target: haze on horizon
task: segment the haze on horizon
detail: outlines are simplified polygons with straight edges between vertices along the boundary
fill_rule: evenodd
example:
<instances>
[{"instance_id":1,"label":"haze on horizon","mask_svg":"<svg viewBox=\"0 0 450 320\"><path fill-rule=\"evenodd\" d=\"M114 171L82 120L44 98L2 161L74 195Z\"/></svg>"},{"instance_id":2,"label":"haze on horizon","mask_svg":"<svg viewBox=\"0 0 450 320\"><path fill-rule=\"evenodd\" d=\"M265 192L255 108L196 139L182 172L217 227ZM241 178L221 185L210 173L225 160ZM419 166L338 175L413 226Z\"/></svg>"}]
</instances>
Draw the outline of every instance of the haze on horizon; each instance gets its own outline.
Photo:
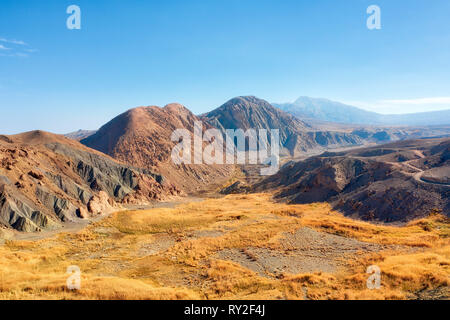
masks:
<instances>
[{"instance_id":1,"label":"haze on horizon","mask_svg":"<svg viewBox=\"0 0 450 320\"><path fill-rule=\"evenodd\" d=\"M266 0L239 1L235 0L207 2L201 1L92 1L84 0L44 2L3 0L0 5L0 106L2 113L1 135L37 129L60 133L65 133L79 129L95 129L127 109L144 105L164 105L173 102L181 103L197 114L212 110L235 96L254 95L271 102L291 102L301 96L326 98L385 114L421 112L450 109L450 25L447 20L450 4L447 0L428 2L419 0L405 1L349 1L344 3L328 0L318 2L291 0L282 1ZM79 5L82 13L82 30L67 30L66 25L66 8L72 4ZM367 7L375 3L381 8L382 30L367 30Z\"/></svg>"}]
</instances>

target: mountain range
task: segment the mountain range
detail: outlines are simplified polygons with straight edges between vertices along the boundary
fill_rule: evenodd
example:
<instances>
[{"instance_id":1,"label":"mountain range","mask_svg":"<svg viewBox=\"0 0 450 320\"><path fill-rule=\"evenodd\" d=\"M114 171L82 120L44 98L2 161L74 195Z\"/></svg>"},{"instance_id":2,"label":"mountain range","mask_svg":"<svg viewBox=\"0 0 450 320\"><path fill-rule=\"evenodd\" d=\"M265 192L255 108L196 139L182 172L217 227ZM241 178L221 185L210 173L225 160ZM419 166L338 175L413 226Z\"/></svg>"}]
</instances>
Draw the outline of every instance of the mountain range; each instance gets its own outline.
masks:
<instances>
[{"instance_id":1,"label":"mountain range","mask_svg":"<svg viewBox=\"0 0 450 320\"><path fill-rule=\"evenodd\" d=\"M440 125L450 125L450 110L405 114L396 114L386 115L368 111L352 106L326 99L305 97L304 96L291 103L283 103L279 104L275 103L273 105L299 118L315 121L323 121L347 124L368 125L383 125L394 126L403 125L407 126Z\"/></svg>"},{"instance_id":2,"label":"mountain range","mask_svg":"<svg viewBox=\"0 0 450 320\"><path fill-rule=\"evenodd\" d=\"M253 129L279 129L280 142L281 146L281 155L290 156L298 156L313 152L321 152L328 148L350 146L358 145L363 143L362 139L356 135L345 132L326 131L316 130L309 124L273 106L265 100L252 96L240 96L232 99L216 109L200 116L203 121L209 124L213 127L219 128L225 134L226 129L240 129L244 130Z\"/></svg>"},{"instance_id":3,"label":"mountain range","mask_svg":"<svg viewBox=\"0 0 450 320\"><path fill-rule=\"evenodd\" d=\"M400 127L341 125L337 123L320 124L299 118L272 105L266 101L253 96L242 96L231 99L213 111L197 116L181 104L173 103L163 107L153 106L133 108L119 115L95 131L79 131L63 136L41 131L34 131L10 136L0 135L0 227L30 232L63 227L68 223L80 223L85 220L130 205L140 205L191 194L199 194L224 186L242 168L233 165L175 164L170 157L176 142L171 140L172 131L184 128L193 133L195 121L203 121L203 131L215 127L225 134L225 129L279 129L281 156L294 160L283 167L277 175L258 182L256 189L260 191L276 189L278 198L293 202L328 201L344 212L368 219L387 221L407 220L425 213L424 208L434 207L448 210L448 186L448 138L435 139L409 140L450 134L450 127ZM340 153L343 148L372 147ZM398 145L376 146L397 140ZM384 203L385 198L393 203L389 206Z\"/></svg>"},{"instance_id":4,"label":"mountain range","mask_svg":"<svg viewBox=\"0 0 450 320\"><path fill-rule=\"evenodd\" d=\"M200 119L214 127L219 128L225 135L225 130L240 128L244 130L251 128L274 129L280 129L281 155L292 157L304 157L330 149L360 146L376 143L376 144L408 139L413 139L436 136L445 136L450 134L450 126L379 126L341 125L337 122L319 123L308 118L299 117L284 111L264 100L253 96L241 96L230 100L213 111L200 115ZM342 113L351 115L351 111Z\"/></svg>"}]
</instances>

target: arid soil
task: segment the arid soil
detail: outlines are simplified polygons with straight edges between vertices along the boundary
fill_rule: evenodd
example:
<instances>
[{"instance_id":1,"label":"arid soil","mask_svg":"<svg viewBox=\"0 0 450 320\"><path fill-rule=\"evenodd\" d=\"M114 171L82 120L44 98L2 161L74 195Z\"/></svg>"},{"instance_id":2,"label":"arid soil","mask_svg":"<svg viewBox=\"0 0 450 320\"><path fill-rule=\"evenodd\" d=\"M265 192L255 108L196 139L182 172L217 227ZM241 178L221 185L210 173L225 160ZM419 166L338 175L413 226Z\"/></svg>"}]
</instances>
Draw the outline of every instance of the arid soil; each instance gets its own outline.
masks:
<instances>
[{"instance_id":1,"label":"arid soil","mask_svg":"<svg viewBox=\"0 0 450 320\"><path fill-rule=\"evenodd\" d=\"M284 237L280 239L281 249L275 250L264 248L247 248L242 250L232 249L223 250L216 255L223 260L229 260L240 264L251 270L256 272L262 276L274 276L286 273L294 274L303 273L325 272L332 273L337 271L348 263L357 252L377 252L387 248L387 247L334 235L319 232L307 227L299 229L292 234L290 233L283 235Z\"/></svg>"}]
</instances>

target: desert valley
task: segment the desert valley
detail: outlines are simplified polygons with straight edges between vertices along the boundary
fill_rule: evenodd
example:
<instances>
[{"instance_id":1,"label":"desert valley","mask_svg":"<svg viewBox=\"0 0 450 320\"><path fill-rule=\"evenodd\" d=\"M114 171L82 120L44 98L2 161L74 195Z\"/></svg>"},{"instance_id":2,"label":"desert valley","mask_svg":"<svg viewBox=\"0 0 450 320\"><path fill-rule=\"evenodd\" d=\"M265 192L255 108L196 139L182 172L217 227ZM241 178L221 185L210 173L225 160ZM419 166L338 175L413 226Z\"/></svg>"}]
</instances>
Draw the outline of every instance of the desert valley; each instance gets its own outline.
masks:
<instances>
[{"instance_id":1,"label":"desert valley","mask_svg":"<svg viewBox=\"0 0 450 320\"><path fill-rule=\"evenodd\" d=\"M359 109L319 99L302 98L291 104L273 104L253 96L235 97L208 113L196 115L179 103L133 108L117 116L97 130L82 130L65 135L36 131L0 136L0 299L448 299L450 279L450 121L447 112L393 116L368 114ZM269 176L258 175L261 164L175 164L170 157L175 144L170 135L176 129L194 130L195 121L202 121L205 130L215 128L225 136L227 129L279 129L281 166L277 173ZM82 284L78 290L67 289L68 266L78 266ZM376 265L381 271L381 286L375 289L369 287L367 268Z\"/></svg>"}]
</instances>

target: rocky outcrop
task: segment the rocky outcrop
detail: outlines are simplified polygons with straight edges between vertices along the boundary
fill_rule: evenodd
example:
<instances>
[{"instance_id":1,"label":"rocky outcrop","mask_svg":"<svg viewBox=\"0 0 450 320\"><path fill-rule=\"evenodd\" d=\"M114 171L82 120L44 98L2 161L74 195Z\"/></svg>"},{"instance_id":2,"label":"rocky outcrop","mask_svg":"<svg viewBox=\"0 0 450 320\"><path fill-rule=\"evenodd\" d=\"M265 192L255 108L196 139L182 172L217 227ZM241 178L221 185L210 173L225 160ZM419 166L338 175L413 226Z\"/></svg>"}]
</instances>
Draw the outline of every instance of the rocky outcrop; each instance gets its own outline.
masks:
<instances>
[{"instance_id":1,"label":"rocky outcrop","mask_svg":"<svg viewBox=\"0 0 450 320\"><path fill-rule=\"evenodd\" d=\"M102 191L99 192L99 193L91 198L87 206L89 213L95 215L108 213L114 210L114 203L110 198L106 192ZM81 214L84 215L86 214Z\"/></svg>"},{"instance_id":2,"label":"rocky outcrop","mask_svg":"<svg viewBox=\"0 0 450 320\"><path fill-rule=\"evenodd\" d=\"M26 198L11 187L6 185L0 185L0 224L22 231L29 232L39 231L45 228L55 227L56 225L47 215L36 209L33 203L32 203Z\"/></svg>"},{"instance_id":3,"label":"rocky outcrop","mask_svg":"<svg viewBox=\"0 0 450 320\"><path fill-rule=\"evenodd\" d=\"M223 194L237 194L246 193L250 191L252 189L248 185L241 181L237 181L225 187L220 190L220 193Z\"/></svg>"}]
</instances>

